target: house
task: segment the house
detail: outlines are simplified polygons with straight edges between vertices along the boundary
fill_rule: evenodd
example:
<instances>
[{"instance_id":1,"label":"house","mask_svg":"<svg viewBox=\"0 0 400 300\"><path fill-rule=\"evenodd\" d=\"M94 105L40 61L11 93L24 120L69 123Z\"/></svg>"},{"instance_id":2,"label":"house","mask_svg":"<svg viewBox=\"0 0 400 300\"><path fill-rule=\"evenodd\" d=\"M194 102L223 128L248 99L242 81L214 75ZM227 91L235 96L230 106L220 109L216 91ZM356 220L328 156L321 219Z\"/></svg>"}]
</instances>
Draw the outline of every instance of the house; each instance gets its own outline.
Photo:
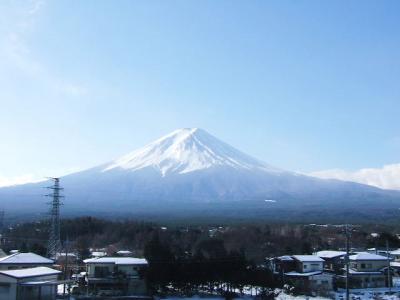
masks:
<instances>
[{"instance_id":1,"label":"house","mask_svg":"<svg viewBox=\"0 0 400 300\"><path fill-rule=\"evenodd\" d=\"M292 256L293 261L293 269L289 271L284 273L284 282L288 282L298 289L299 292L309 293L312 292L328 291L332 289L332 282L333 276L332 274L324 273L324 260L316 255L296 255Z\"/></svg>"},{"instance_id":2,"label":"house","mask_svg":"<svg viewBox=\"0 0 400 300\"><path fill-rule=\"evenodd\" d=\"M67 262L70 264L76 264L78 261L78 257L76 254L72 253L65 253L61 252L56 254L56 263L60 265L62 265L66 263Z\"/></svg>"},{"instance_id":3,"label":"house","mask_svg":"<svg viewBox=\"0 0 400 300\"><path fill-rule=\"evenodd\" d=\"M114 293L117 295L143 295L147 294L147 290L143 275L144 271L148 264L147 259L128 257L101 257L84 260L87 270L87 281L89 289L93 294L110 295L110 293Z\"/></svg>"},{"instance_id":4,"label":"house","mask_svg":"<svg viewBox=\"0 0 400 300\"><path fill-rule=\"evenodd\" d=\"M375 254L383 256L387 256L388 252L387 250L382 250L375 248L368 248L366 252L373 254ZM390 250L389 253L390 255Z\"/></svg>"},{"instance_id":5,"label":"house","mask_svg":"<svg viewBox=\"0 0 400 300\"><path fill-rule=\"evenodd\" d=\"M375 288L379 288L387 286L386 277L383 271L387 268L388 262L388 258L384 256L379 255L366 252L361 252L349 256L349 285L351 289ZM345 279L345 275L340 278L342 287Z\"/></svg>"},{"instance_id":6,"label":"house","mask_svg":"<svg viewBox=\"0 0 400 300\"><path fill-rule=\"evenodd\" d=\"M400 249L396 249L398 250L390 251L390 256L395 260L393 261L400 262Z\"/></svg>"},{"instance_id":7,"label":"house","mask_svg":"<svg viewBox=\"0 0 400 300\"><path fill-rule=\"evenodd\" d=\"M120 250L115 253L119 256L130 257L133 253L132 251L126 250Z\"/></svg>"},{"instance_id":8,"label":"house","mask_svg":"<svg viewBox=\"0 0 400 300\"><path fill-rule=\"evenodd\" d=\"M295 259L296 265L296 271L299 272L303 273L314 272L322 272L323 270L324 264L324 260L321 258L315 255L294 255L293 258Z\"/></svg>"},{"instance_id":9,"label":"house","mask_svg":"<svg viewBox=\"0 0 400 300\"><path fill-rule=\"evenodd\" d=\"M324 260L324 270L332 272L339 273L340 271L344 266L344 261L343 259L347 253L342 251L325 250L323 251L319 251L314 254Z\"/></svg>"},{"instance_id":10,"label":"house","mask_svg":"<svg viewBox=\"0 0 400 300\"><path fill-rule=\"evenodd\" d=\"M1 258L0 259L0 270L7 270L27 268L38 267L42 266L49 267L53 266L54 262L53 260L43 257L34 253L17 253Z\"/></svg>"},{"instance_id":11,"label":"house","mask_svg":"<svg viewBox=\"0 0 400 300\"><path fill-rule=\"evenodd\" d=\"M295 261L293 257L289 256L279 256L281 257L277 257L269 259L269 266L271 270L275 275L279 275L281 279L283 275L285 272L293 271L295 268Z\"/></svg>"},{"instance_id":12,"label":"house","mask_svg":"<svg viewBox=\"0 0 400 300\"><path fill-rule=\"evenodd\" d=\"M97 251L91 251L91 257L95 258L107 256L107 252L105 251L99 251L95 250Z\"/></svg>"},{"instance_id":13,"label":"house","mask_svg":"<svg viewBox=\"0 0 400 300\"><path fill-rule=\"evenodd\" d=\"M390 264L391 272L392 276L400 277L400 262L397 261L394 261L390 262Z\"/></svg>"},{"instance_id":14,"label":"house","mask_svg":"<svg viewBox=\"0 0 400 300\"><path fill-rule=\"evenodd\" d=\"M10 270L4 270L0 271L0 300L25 300L29 299L42 300L56 300L57 286L60 283L57 281L58 277L61 272L47 267L35 267L31 268Z\"/></svg>"}]
</instances>

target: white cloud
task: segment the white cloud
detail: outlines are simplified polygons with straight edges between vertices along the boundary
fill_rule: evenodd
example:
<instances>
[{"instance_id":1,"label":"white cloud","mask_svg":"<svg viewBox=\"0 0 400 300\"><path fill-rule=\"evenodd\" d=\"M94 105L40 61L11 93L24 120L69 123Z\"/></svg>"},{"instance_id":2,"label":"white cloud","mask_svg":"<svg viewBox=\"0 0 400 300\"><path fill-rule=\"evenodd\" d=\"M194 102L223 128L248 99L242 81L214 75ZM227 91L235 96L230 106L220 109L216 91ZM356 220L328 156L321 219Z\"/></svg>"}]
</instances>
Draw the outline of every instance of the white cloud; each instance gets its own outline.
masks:
<instances>
[{"instance_id":1,"label":"white cloud","mask_svg":"<svg viewBox=\"0 0 400 300\"><path fill-rule=\"evenodd\" d=\"M355 182L359 183L366 184L384 189L391 189L400 190L400 164L392 164L390 165L386 165L381 168L367 168L354 171L347 171L339 169L336 169L320 171L310 173L309 175L321 178L330 179L336 179Z\"/></svg>"},{"instance_id":2,"label":"white cloud","mask_svg":"<svg viewBox=\"0 0 400 300\"><path fill-rule=\"evenodd\" d=\"M38 182L42 181L45 179L40 179L35 176L31 174L27 174L25 175L10 177L8 177L0 176L0 187L2 187L18 185L29 183Z\"/></svg>"},{"instance_id":3,"label":"white cloud","mask_svg":"<svg viewBox=\"0 0 400 300\"><path fill-rule=\"evenodd\" d=\"M81 167L73 167L69 168L56 170L55 169L51 170L46 170L36 174L26 174L14 176L5 176L0 174L0 188L9 186L20 185L30 183L35 183L45 181L50 177L62 177L74 173L79 172L85 169Z\"/></svg>"}]
</instances>

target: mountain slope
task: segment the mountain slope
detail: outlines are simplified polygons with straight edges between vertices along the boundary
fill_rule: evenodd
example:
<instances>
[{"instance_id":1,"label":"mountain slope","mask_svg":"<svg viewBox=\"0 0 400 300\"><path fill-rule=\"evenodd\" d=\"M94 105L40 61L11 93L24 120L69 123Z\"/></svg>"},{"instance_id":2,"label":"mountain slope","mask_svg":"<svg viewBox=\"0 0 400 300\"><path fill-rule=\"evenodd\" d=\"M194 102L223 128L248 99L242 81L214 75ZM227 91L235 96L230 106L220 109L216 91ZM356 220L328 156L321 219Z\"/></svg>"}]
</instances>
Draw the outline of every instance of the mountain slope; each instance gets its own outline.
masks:
<instances>
[{"instance_id":1,"label":"mountain slope","mask_svg":"<svg viewBox=\"0 0 400 300\"><path fill-rule=\"evenodd\" d=\"M321 212L328 213L341 211L348 212L356 210L360 214L378 213L383 210L392 211L400 206L400 192L388 191L360 184L340 181L319 179L279 169L248 156L200 129L180 129L114 161L80 172L63 177L60 182L65 189L66 197L64 211L77 214L98 213L110 213L144 215L155 214L228 214L247 217L275 212L282 216L289 213ZM45 201L41 187L49 184L39 183L0 189L0 200L2 206L11 211L43 211Z\"/></svg>"},{"instance_id":2,"label":"mountain slope","mask_svg":"<svg viewBox=\"0 0 400 300\"><path fill-rule=\"evenodd\" d=\"M196 128L184 128L173 132L153 142L146 146L112 162L102 171L107 171L119 168L133 171L142 169L147 167L151 167L159 171L162 176L173 173L176 174L182 174L210 168L218 166L231 167L237 169L275 171L279 170L257 160L239 151L227 144L217 139L203 130Z\"/></svg>"}]
</instances>

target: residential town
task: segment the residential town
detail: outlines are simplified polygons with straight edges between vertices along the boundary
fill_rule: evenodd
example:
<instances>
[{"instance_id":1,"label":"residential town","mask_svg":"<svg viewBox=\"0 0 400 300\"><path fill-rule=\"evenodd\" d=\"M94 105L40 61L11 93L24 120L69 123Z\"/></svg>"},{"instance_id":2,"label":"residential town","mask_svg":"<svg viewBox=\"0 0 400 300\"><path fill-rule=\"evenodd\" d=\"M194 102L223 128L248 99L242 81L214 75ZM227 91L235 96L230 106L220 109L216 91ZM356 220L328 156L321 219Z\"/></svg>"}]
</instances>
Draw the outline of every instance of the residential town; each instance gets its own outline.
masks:
<instances>
[{"instance_id":1,"label":"residential town","mask_svg":"<svg viewBox=\"0 0 400 300\"><path fill-rule=\"evenodd\" d=\"M60 299L60 297L73 294L82 295L111 296L125 295L144 296L148 295L143 273L148 264L146 259L121 256L114 257L103 255L84 260L80 263L74 254L66 255L62 253L55 259L49 259L31 252L25 253L16 252L9 255L3 255L0 259L0 300L25 300L29 299L48 300ZM92 253L96 254L97 250Z\"/></svg>"},{"instance_id":2,"label":"residential town","mask_svg":"<svg viewBox=\"0 0 400 300\"><path fill-rule=\"evenodd\" d=\"M44 300L67 299L119 299L114 297L131 296L135 299L146 299L155 296L149 287L146 279L149 262L144 258L133 257L131 250L121 249L112 253L104 249L91 249L90 258L81 260L77 253L59 253L56 258L50 259L31 252L26 253L15 250L8 254L1 250L0 267L0 300L24 300L31 299ZM284 255L276 257L267 258L264 267L271 272L282 288L298 295L319 296L334 299L345 299L346 286L354 299L358 299L353 295L362 294L366 292L376 295L391 295L395 297L400 297L400 249L386 250L372 248L363 250L352 248L346 261L347 254L345 251L331 250L322 250L310 255ZM256 293L247 292L245 288L237 292L237 297L243 296L264 298Z\"/></svg>"}]
</instances>

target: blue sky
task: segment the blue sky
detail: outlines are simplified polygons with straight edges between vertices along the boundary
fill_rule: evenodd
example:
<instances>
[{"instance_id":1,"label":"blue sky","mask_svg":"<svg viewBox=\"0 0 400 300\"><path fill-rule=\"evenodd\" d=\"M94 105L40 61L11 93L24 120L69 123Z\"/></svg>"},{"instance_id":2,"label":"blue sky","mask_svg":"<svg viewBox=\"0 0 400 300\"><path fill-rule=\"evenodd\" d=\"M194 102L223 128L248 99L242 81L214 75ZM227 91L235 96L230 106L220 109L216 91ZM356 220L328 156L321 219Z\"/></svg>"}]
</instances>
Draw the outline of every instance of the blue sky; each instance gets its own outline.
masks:
<instances>
[{"instance_id":1,"label":"blue sky","mask_svg":"<svg viewBox=\"0 0 400 300\"><path fill-rule=\"evenodd\" d=\"M278 167L305 172L337 168L349 170L400 163L400 34L399 1L186 1L39 1L0 1L0 180L59 175L108 161L181 127L200 127L241 150Z\"/></svg>"}]
</instances>

